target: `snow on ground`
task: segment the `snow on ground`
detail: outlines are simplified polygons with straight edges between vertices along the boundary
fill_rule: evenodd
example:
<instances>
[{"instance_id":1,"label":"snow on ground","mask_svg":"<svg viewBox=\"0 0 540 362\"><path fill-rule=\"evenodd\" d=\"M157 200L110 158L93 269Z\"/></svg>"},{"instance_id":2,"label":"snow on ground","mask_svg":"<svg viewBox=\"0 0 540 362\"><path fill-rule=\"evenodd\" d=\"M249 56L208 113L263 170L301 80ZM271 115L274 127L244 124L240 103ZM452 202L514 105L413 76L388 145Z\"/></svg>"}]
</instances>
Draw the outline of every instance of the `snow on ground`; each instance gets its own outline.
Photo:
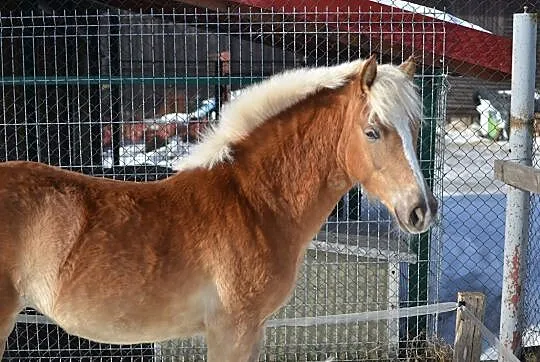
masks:
<instances>
[{"instance_id":1,"label":"snow on ground","mask_svg":"<svg viewBox=\"0 0 540 362\"><path fill-rule=\"evenodd\" d=\"M443 176L443 190L444 196L454 196L464 194L475 194L477 195L486 193L491 194L504 193L506 188L503 182L494 179L494 160L507 160L511 159L511 154L508 142L504 141L497 142L478 136L478 132L476 128L472 127L449 127L445 133L445 150L443 156L444 161Z\"/></svg>"}]
</instances>

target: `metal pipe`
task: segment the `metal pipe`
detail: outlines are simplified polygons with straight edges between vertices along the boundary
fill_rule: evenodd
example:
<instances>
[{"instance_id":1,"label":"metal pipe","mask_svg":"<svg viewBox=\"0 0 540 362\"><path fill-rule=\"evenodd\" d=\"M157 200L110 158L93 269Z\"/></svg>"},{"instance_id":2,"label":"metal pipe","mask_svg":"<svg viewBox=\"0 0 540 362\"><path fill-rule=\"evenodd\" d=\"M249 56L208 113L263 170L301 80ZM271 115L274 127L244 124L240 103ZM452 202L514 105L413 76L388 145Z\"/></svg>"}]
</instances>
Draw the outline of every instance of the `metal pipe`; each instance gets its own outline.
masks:
<instances>
[{"instance_id":1,"label":"metal pipe","mask_svg":"<svg viewBox=\"0 0 540 362\"><path fill-rule=\"evenodd\" d=\"M508 185L507 198L505 234L503 284L501 310L500 342L517 356L521 353L520 310L525 261L528 241L528 228L530 207L529 198L529 193ZM515 161L525 165L531 165L532 142L532 127L534 115L534 103L536 55L536 38L537 14L522 13L513 15L513 36L511 100L510 138L511 156ZM509 361L504 355L499 355L499 361Z\"/></svg>"}]
</instances>

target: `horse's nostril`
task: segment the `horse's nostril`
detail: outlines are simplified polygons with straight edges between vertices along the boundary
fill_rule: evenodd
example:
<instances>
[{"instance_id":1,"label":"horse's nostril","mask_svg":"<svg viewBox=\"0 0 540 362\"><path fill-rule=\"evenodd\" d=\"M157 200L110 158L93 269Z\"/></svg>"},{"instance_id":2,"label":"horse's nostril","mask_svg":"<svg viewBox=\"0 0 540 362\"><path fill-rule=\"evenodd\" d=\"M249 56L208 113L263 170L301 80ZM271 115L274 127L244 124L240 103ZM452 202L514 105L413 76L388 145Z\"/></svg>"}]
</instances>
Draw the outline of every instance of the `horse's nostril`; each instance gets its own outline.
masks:
<instances>
[{"instance_id":1,"label":"horse's nostril","mask_svg":"<svg viewBox=\"0 0 540 362\"><path fill-rule=\"evenodd\" d=\"M409 221L411 225L418 228L422 225L424 218L424 212L422 208L421 207L417 207L411 212L410 216Z\"/></svg>"}]
</instances>

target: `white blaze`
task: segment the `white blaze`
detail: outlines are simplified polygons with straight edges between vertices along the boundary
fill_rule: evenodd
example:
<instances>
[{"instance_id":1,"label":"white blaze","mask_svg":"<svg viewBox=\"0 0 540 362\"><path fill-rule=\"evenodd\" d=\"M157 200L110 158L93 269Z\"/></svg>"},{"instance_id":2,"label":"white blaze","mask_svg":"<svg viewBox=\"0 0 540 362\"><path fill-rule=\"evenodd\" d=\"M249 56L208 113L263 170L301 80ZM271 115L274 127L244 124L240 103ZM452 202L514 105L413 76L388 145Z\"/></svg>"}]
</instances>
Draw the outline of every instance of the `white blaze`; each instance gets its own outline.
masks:
<instances>
[{"instance_id":1,"label":"white blaze","mask_svg":"<svg viewBox=\"0 0 540 362\"><path fill-rule=\"evenodd\" d=\"M404 153L406 158L419 186L422 190L422 194L426 203L427 213L430 214L430 209L428 204L428 200L425 182L418 160L416 156L415 148L413 144L413 139L411 129L408 123L404 122L396 122L396 129L401 138L403 146Z\"/></svg>"}]
</instances>

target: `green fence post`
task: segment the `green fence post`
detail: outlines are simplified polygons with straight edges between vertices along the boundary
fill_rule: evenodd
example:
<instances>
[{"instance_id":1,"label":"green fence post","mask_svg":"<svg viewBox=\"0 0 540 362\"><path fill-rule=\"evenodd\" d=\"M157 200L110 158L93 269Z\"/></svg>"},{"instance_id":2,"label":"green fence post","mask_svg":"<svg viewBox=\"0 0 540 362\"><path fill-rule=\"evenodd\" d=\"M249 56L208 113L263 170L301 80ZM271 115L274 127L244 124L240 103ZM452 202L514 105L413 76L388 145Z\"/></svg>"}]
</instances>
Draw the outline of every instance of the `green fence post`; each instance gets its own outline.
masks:
<instances>
[{"instance_id":1,"label":"green fence post","mask_svg":"<svg viewBox=\"0 0 540 362\"><path fill-rule=\"evenodd\" d=\"M437 108L439 98L439 94L442 88L442 73L438 70L433 70L432 73L424 71L423 77L417 79L417 83L421 92L423 97L424 115L424 122L420 131L418 154L420 162L420 166L429 188L433 189L434 185L435 167L435 153L436 133L438 113ZM409 266L408 293L408 306L426 305L428 301L429 274L430 262L431 230L427 230L429 231L413 237L410 242L410 247L413 252L417 253L418 259L417 263ZM421 316L417 317L412 317L408 319L407 327L408 339L421 335L427 331L427 316Z\"/></svg>"}]
</instances>

